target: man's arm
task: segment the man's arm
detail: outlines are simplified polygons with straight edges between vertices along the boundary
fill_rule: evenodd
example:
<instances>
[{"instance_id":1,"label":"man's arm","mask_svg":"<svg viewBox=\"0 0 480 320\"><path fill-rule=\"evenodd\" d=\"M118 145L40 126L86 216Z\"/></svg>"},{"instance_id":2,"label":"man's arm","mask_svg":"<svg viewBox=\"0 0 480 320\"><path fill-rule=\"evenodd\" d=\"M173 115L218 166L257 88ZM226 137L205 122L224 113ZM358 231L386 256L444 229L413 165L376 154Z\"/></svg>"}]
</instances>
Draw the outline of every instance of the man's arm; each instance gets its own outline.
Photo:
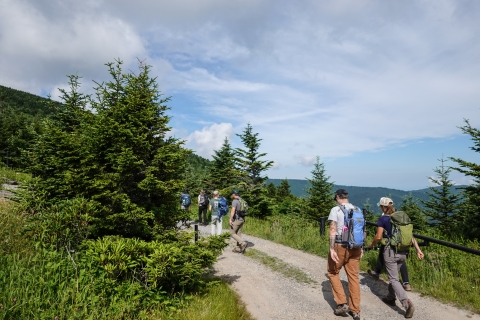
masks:
<instances>
[{"instance_id":1,"label":"man's arm","mask_svg":"<svg viewBox=\"0 0 480 320\"><path fill-rule=\"evenodd\" d=\"M335 243L337 228L337 222L333 220L330 223L329 235L330 245L330 255L335 263L338 263L339 261L338 256L335 250Z\"/></svg>"},{"instance_id":2,"label":"man's arm","mask_svg":"<svg viewBox=\"0 0 480 320\"><path fill-rule=\"evenodd\" d=\"M233 225L233 218L235 214L235 208L232 204L232 208L230 214L230 218L229 223L232 227Z\"/></svg>"}]
</instances>

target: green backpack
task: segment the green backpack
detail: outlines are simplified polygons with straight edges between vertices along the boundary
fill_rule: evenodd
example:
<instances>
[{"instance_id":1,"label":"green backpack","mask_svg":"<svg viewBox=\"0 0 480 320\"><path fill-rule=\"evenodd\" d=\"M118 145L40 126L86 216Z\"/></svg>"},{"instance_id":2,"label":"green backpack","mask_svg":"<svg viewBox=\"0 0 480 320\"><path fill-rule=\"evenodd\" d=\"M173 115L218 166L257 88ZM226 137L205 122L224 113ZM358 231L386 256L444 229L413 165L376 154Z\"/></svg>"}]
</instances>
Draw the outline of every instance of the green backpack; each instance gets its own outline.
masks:
<instances>
[{"instance_id":1,"label":"green backpack","mask_svg":"<svg viewBox=\"0 0 480 320\"><path fill-rule=\"evenodd\" d=\"M238 199L240 204L240 210L235 213L240 217L243 218L248 214L248 203L246 201L239 197Z\"/></svg>"},{"instance_id":2,"label":"green backpack","mask_svg":"<svg viewBox=\"0 0 480 320\"><path fill-rule=\"evenodd\" d=\"M390 220L392 224L392 236L388 238L386 244L389 245L397 251L409 251L410 248L413 242L413 225L410 219L406 213L402 211L398 211L390 215Z\"/></svg>"}]
</instances>

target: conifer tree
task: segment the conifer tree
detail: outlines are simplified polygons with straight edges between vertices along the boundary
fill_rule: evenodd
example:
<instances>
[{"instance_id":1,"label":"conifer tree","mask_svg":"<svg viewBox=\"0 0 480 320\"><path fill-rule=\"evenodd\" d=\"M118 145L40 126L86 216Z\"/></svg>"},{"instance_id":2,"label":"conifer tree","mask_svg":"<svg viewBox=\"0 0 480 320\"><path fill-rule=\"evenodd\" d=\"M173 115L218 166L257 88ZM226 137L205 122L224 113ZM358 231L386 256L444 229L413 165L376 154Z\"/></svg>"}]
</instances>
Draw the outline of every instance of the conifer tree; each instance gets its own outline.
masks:
<instances>
[{"instance_id":1,"label":"conifer tree","mask_svg":"<svg viewBox=\"0 0 480 320\"><path fill-rule=\"evenodd\" d=\"M399 208L400 211L404 211L408 215L411 220L414 227L414 232L419 233L424 232L427 228L427 218L418 204L414 196L410 193L410 194L403 197L402 202Z\"/></svg>"},{"instance_id":2,"label":"conifer tree","mask_svg":"<svg viewBox=\"0 0 480 320\"><path fill-rule=\"evenodd\" d=\"M312 177L307 179L310 183L310 185L306 191L308 195L306 199L307 207L305 212L308 218L319 222L320 217L328 216L331 209L335 204L333 197L333 183L329 182L330 177L326 175L324 164L320 162L320 158L317 155L313 170L311 171Z\"/></svg>"},{"instance_id":3,"label":"conifer tree","mask_svg":"<svg viewBox=\"0 0 480 320\"><path fill-rule=\"evenodd\" d=\"M480 164L475 163L463 160L463 159L451 157L450 159L457 163L458 167L451 168L467 176L472 177L473 183L465 188L463 193L466 200L460 206L460 211L455 220L459 223L458 229L461 233L460 234L471 239L480 239ZM466 125L460 127L463 133L471 136L474 146L469 148L476 152L480 152L480 130L471 126L468 120L465 120Z\"/></svg>"},{"instance_id":4,"label":"conifer tree","mask_svg":"<svg viewBox=\"0 0 480 320\"><path fill-rule=\"evenodd\" d=\"M253 129L249 122L242 134L237 134L240 138L245 148L237 148L236 151L239 157L239 167L243 174L241 177L244 192L243 197L249 202L249 212L258 217L265 217L271 213L268 200L265 194L265 181L269 178L264 173L273 165L273 161L260 160L268 154L259 152L261 139L258 137L259 133L253 133Z\"/></svg>"},{"instance_id":5,"label":"conifer tree","mask_svg":"<svg viewBox=\"0 0 480 320\"><path fill-rule=\"evenodd\" d=\"M455 226L455 216L458 211L458 204L461 198L460 194L453 194L451 188L455 184L449 179L449 175L452 169L445 166L446 160L442 159L439 160L441 163L440 167L435 168L434 171L437 175L436 177L429 177L429 180L438 187L429 187L429 191L425 193L430 197L426 200L419 200L424 204L427 217L428 215L430 225L439 227L441 231L446 232L453 230Z\"/></svg>"},{"instance_id":6,"label":"conifer tree","mask_svg":"<svg viewBox=\"0 0 480 320\"><path fill-rule=\"evenodd\" d=\"M210 169L209 179L206 183L207 187L211 191L216 190L223 190L223 193L231 191L230 189L236 186L238 183L241 173L237 167L238 160L234 150L231 146L227 137L225 137L222 147L218 150L214 150L213 160Z\"/></svg>"},{"instance_id":7,"label":"conifer tree","mask_svg":"<svg viewBox=\"0 0 480 320\"><path fill-rule=\"evenodd\" d=\"M290 185L287 179L283 179L279 185L277 186L276 191L277 200L280 202L284 201L284 200L292 197L292 195L290 189Z\"/></svg>"},{"instance_id":8,"label":"conifer tree","mask_svg":"<svg viewBox=\"0 0 480 320\"><path fill-rule=\"evenodd\" d=\"M274 182L270 182L267 186L266 191L266 195L271 199L276 199L277 195L277 189L273 183Z\"/></svg>"},{"instance_id":9,"label":"conifer tree","mask_svg":"<svg viewBox=\"0 0 480 320\"><path fill-rule=\"evenodd\" d=\"M70 77L71 89L62 96L64 103L46 123L45 133L40 136L32 153L32 171L39 180L37 190L39 194L46 194L50 201L82 197L95 202L98 209L91 225L91 233L93 237L108 235L118 235L148 239L153 237L155 232L161 232L165 229L174 227L181 214L178 208L178 194L184 186L183 175L185 162L188 151L182 148L183 142L173 138L167 138L169 118L166 114L168 98L162 98L154 78L149 75L150 67L140 61L138 74L121 72L122 61L106 64L113 79L96 87L95 100L78 93L78 78ZM95 112L90 112L86 106L88 101Z\"/></svg>"}]
</instances>

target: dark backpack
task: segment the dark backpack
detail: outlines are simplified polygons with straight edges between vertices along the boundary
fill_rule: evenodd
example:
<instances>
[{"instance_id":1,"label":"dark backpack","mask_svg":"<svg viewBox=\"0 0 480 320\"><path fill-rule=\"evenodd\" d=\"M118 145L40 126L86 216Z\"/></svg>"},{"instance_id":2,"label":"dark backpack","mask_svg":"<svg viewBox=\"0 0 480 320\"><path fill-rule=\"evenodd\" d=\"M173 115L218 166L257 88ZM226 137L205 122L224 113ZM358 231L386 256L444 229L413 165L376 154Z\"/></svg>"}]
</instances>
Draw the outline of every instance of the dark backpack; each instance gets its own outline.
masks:
<instances>
[{"instance_id":1,"label":"dark backpack","mask_svg":"<svg viewBox=\"0 0 480 320\"><path fill-rule=\"evenodd\" d=\"M221 217L225 216L228 212L228 204L226 198L222 197L218 199L218 213L219 217Z\"/></svg>"},{"instance_id":2,"label":"dark backpack","mask_svg":"<svg viewBox=\"0 0 480 320\"><path fill-rule=\"evenodd\" d=\"M207 206L209 202L208 197L204 194L205 195L200 195L200 200L199 205L202 206Z\"/></svg>"},{"instance_id":3,"label":"dark backpack","mask_svg":"<svg viewBox=\"0 0 480 320\"><path fill-rule=\"evenodd\" d=\"M342 234L342 243L346 244L348 248L360 248L364 246L365 238L365 234L366 222L365 215L363 211L357 207L355 207L352 209L346 209L345 206L339 205L340 208L344 214L344 226Z\"/></svg>"},{"instance_id":4,"label":"dark backpack","mask_svg":"<svg viewBox=\"0 0 480 320\"><path fill-rule=\"evenodd\" d=\"M390 215L390 220L392 224L392 236L388 237L388 234L384 231L388 238L386 242L386 245L389 245L397 251L409 251L410 248L413 242L413 225L410 219L406 213L402 211L398 211Z\"/></svg>"},{"instance_id":5,"label":"dark backpack","mask_svg":"<svg viewBox=\"0 0 480 320\"><path fill-rule=\"evenodd\" d=\"M181 205L185 207L186 207L190 206L191 202L191 198L189 194L182 194L181 197Z\"/></svg>"},{"instance_id":6,"label":"dark backpack","mask_svg":"<svg viewBox=\"0 0 480 320\"><path fill-rule=\"evenodd\" d=\"M236 212L237 215L242 218L246 216L248 213L248 203L246 201L239 197L237 200L240 202L240 209L237 211Z\"/></svg>"}]
</instances>

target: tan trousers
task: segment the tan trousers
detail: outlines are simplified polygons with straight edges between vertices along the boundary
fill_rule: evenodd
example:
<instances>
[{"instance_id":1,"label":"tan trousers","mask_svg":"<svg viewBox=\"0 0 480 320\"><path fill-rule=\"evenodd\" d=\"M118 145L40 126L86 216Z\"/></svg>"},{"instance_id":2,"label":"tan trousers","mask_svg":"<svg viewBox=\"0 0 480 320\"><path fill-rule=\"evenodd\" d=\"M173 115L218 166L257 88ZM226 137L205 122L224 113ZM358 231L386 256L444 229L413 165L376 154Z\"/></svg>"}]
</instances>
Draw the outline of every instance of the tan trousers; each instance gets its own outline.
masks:
<instances>
[{"instance_id":1,"label":"tan trousers","mask_svg":"<svg viewBox=\"0 0 480 320\"><path fill-rule=\"evenodd\" d=\"M335 250L339 258L339 262L335 263L329 253L328 258L328 277L329 277L335 301L337 305L347 303L347 299L339 275L342 266L347 274L348 282L349 300L348 304L351 311L356 313L360 313L360 293L359 270L359 265L361 254L361 249L348 249L340 244L335 244Z\"/></svg>"},{"instance_id":2,"label":"tan trousers","mask_svg":"<svg viewBox=\"0 0 480 320\"><path fill-rule=\"evenodd\" d=\"M233 225L230 230L231 236L233 238L237 241L237 246L238 246L244 242L241 236L241 230L243 226L244 222L244 220L236 219L238 220L233 221Z\"/></svg>"}]
</instances>

